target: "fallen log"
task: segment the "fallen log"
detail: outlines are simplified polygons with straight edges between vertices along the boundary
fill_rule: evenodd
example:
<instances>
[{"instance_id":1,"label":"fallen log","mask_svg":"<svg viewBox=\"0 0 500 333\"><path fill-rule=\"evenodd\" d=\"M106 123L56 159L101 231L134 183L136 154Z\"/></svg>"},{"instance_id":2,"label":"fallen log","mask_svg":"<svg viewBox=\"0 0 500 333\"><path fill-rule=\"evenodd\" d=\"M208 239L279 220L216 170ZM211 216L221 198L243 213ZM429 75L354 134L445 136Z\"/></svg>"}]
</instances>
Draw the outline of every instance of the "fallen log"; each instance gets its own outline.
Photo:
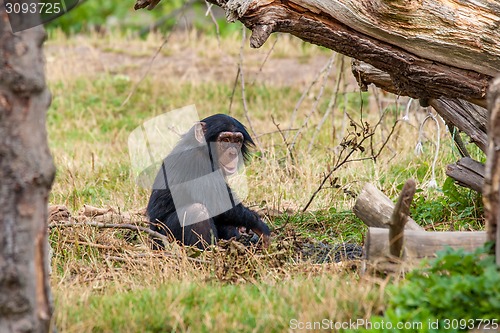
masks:
<instances>
[{"instance_id":1,"label":"fallen log","mask_svg":"<svg viewBox=\"0 0 500 333\"><path fill-rule=\"evenodd\" d=\"M468 157L465 157L453 164L447 165L446 171L446 175L452 178L461 186L469 188L482 194L485 172L485 165Z\"/></svg>"},{"instance_id":2,"label":"fallen log","mask_svg":"<svg viewBox=\"0 0 500 333\"><path fill-rule=\"evenodd\" d=\"M462 248L467 251L471 251L479 247L483 246L486 240L486 232L482 231L470 232L460 232L456 231L444 232L430 232L410 230L404 230L404 242L402 255L402 259L406 261L430 257L434 257L437 251L443 250L445 247L458 248ZM372 263L379 262L385 262L390 256L389 230L381 228L374 228L370 227L368 231L365 246L365 259Z\"/></svg>"},{"instance_id":3,"label":"fallen log","mask_svg":"<svg viewBox=\"0 0 500 333\"><path fill-rule=\"evenodd\" d=\"M395 206L393 202L372 184L367 183L359 195L353 208L353 211L357 217L361 219L368 227L389 228L389 222L393 213ZM412 219L409 216L405 228L407 230L418 230L422 231L425 230Z\"/></svg>"}]
</instances>

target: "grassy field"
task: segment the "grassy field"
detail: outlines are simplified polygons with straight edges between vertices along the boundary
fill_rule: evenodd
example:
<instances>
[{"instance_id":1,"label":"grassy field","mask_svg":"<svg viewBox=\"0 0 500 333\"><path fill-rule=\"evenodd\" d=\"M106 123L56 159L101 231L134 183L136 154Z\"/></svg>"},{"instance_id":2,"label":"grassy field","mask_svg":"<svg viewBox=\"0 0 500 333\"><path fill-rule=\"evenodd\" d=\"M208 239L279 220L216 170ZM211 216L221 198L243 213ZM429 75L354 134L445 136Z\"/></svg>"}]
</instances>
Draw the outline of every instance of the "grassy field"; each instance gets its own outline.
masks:
<instances>
[{"instance_id":1,"label":"grassy field","mask_svg":"<svg viewBox=\"0 0 500 333\"><path fill-rule=\"evenodd\" d=\"M302 243L322 242L332 244L351 242L362 244L366 228L350 211L356 197L366 182L372 182L394 199L406 179L416 179L418 190L411 216L425 228L440 230L476 230L482 228L480 201L474 193L445 182L445 166L459 157L444 123L438 118L425 120L428 114L413 102L405 118L408 100L370 88L369 92L360 92L350 72L351 60L285 35L273 36L261 50L250 49L247 41L242 48L241 35L232 35L219 40L188 31L175 33L161 49L164 37L151 35L144 39L123 35L85 35L69 38L54 32L46 43L47 74L53 100L47 116L50 145L58 171L49 203L66 205L74 215L85 204L125 212L142 210L147 203L149 191L138 186L131 171L127 142L130 133L148 119L187 105L195 104L201 118L214 113L227 113L239 119L247 126L258 143L247 167L249 191L246 204L256 210L264 208L278 212L266 220L273 230L273 245L267 252L230 243L202 254L173 244L168 250L170 256L160 258L150 251L144 238L121 230L104 230L87 227L52 228L50 235L54 250L52 283L56 309L55 322L60 332L202 332L213 331L268 332L289 331L296 322L329 320L337 322L368 318L383 313L387 303L385 286L399 282L399 277L360 275L359 263L321 264L301 260L296 249ZM327 174L334 170L307 210L302 211ZM244 74L244 90L240 81L234 86L239 63ZM476 158L483 158L475 147L470 147Z\"/></svg>"}]
</instances>

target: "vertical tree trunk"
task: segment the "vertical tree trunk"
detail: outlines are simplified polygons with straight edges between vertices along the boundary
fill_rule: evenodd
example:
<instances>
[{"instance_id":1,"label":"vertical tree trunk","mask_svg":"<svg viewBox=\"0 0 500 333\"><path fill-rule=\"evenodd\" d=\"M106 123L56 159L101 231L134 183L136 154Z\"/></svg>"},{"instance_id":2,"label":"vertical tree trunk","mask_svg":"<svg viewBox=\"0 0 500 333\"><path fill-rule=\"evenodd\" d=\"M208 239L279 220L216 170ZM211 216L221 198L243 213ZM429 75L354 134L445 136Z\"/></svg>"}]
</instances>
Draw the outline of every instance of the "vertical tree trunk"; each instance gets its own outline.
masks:
<instances>
[{"instance_id":1,"label":"vertical tree trunk","mask_svg":"<svg viewBox=\"0 0 500 333\"><path fill-rule=\"evenodd\" d=\"M496 241L496 259L497 265L500 265L500 230L498 226L500 219L500 77L497 77L490 86L488 94L488 107L490 114L488 126L488 141L487 158L484 183L483 195L483 199L485 210L486 225L488 241Z\"/></svg>"},{"instance_id":2,"label":"vertical tree trunk","mask_svg":"<svg viewBox=\"0 0 500 333\"><path fill-rule=\"evenodd\" d=\"M48 147L45 125L46 110L50 104L51 97L45 83L42 45L45 38L44 28L40 26L13 34L1 0L0 1L0 80L0 332L48 332L52 313L47 265L47 201L55 170Z\"/></svg>"}]
</instances>

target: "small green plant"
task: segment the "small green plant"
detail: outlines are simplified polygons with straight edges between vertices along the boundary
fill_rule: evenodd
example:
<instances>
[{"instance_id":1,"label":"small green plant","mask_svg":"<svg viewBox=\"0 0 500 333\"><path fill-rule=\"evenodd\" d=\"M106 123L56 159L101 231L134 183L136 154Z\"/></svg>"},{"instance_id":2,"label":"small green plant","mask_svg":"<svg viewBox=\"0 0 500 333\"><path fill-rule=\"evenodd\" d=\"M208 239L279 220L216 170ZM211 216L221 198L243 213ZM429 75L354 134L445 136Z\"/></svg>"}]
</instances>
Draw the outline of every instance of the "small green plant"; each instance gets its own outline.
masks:
<instances>
[{"instance_id":1,"label":"small green plant","mask_svg":"<svg viewBox=\"0 0 500 333\"><path fill-rule=\"evenodd\" d=\"M457 332L469 330L473 328L499 327L498 315L500 311L500 275L493 256L488 254L492 246L488 245L471 253L467 253L462 249L454 250L449 248L438 253L438 257L426 263L427 267L418 269L408 274L406 280L402 284L389 286L386 290L389 302L384 317L371 317L372 331L374 326L379 326L381 332L387 332L394 331L398 325L405 324L406 331L431 332L441 331L452 332Z\"/></svg>"},{"instance_id":2,"label":"small green plant","mask_svg":"<svg viewBox=\"0 0 500 333\"><path fill-rule=\"evenodd\" d=\"M428 225L432 224L435 229L443 229L439 226L442 225L447 229L460 230L475 230L482 229L483 225L483 208L481 195L474 191L456 185L453 179L448 177L443 184L442 189L435 197L429 198L423 190L417 190L417 195L415 198L411 216L417 221L424 225ZM450 224L451 220L454 223Z\"/></svg>"}]
</instances>

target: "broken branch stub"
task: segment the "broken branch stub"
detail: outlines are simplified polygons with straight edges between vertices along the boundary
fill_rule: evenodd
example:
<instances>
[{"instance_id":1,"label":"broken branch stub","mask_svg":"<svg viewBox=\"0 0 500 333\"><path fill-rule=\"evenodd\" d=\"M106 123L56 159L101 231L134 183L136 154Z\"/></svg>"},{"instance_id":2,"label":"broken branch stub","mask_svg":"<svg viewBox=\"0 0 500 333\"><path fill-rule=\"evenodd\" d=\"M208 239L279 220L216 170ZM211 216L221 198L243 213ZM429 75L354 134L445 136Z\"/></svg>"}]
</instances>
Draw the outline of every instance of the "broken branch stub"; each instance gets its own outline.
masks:
<instances>
[{"instance_id":1,"label":"broken branch stub","mask_svg":"<svg viewBox=\"0 0 500 333\"><path fill-rule=\"evenodd\" d=\"M396 204L389 222L389 233L390 255L397 257L401 257L404 240L404 228L409 218L410 208L416 189L416 185L414 180L410 179L404 185L401 193Z\"/></svg>"}]
</instances>

